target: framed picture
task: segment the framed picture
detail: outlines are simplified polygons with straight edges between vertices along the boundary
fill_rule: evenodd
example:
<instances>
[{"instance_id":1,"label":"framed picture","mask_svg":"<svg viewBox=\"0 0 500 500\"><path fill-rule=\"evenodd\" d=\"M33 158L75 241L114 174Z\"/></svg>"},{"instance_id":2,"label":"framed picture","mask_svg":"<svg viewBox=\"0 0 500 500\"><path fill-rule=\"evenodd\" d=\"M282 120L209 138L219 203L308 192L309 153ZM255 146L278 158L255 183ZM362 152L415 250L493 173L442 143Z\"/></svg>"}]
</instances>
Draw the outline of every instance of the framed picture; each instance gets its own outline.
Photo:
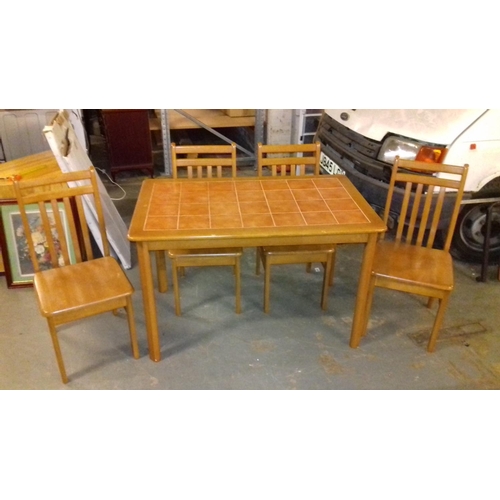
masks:
<instances>
[{"instance_id":1,"label":"framed picture","mask_svg":"<svg viewBox=\"0 0 500 500\"><path fill-rule=\"evenodd\" d=\"M0 206L1 215L0 220L0 242L8 288L32 286L33 282L34 270L24 229L18 204L8 202ZM41 271L52 268L46 237L44 232L40 213L37 205L27 205L27 214L32 236L36 243L36 252ZM73 244L70 236L68 223L63 203L58 204L66 235L70 254L70 263L76 262ZM56 231L52 210L47 210L53 233Z\"/></svg>"}]
</instances>

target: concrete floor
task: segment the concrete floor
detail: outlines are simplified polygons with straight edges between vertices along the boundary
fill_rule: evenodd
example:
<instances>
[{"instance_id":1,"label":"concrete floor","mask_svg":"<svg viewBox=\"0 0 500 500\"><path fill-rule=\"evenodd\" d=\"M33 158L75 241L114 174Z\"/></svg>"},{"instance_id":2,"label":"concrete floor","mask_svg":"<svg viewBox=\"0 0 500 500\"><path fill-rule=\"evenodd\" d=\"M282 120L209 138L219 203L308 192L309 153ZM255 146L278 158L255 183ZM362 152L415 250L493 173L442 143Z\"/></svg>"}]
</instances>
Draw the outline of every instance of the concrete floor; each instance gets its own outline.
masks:
<instances>
[{"instance_id":1,"label":"concrete floor","mask_svg":"<svg viewBox=\"0 0 500 500\"><path fill-rule=\"evenodd\" d=\"M254 274L254 249L245 250L242 269L242 314L234 313L234 283L230 268L190 268L181 282L182 317L175 317L172 290L157 296L163 361L154 364L148 356L140 282L135 249L132 245L133 267L126 272L135 288L134 303L141 356L139 360L132 359L125 315L106 314L60 328L60 341L70 381L66 386L61 383L46 323L39 314L32 289L7 289L4 278L0 277L0 298L2 305L0 320L0 389L500 389L500 284L496 279L496 266L490 266L488 283L477 283L480 266L455 261L456 288L452 296L435 354L424 350L436 310L426 309L424 300L418 297L382 290L376 291L368 333L356 350L348 346L362 250L359 245L339 247L334 284L327 313L320 310L321 270L307 274L303 265L273 267L271 291L271 312L267 315L262 312L263 277ZM115 202L128 226L143 177L122 175L118 180L127 193L126 199ZM122 193L103 178L112 198Z\"/></svg>"}]
</instances>

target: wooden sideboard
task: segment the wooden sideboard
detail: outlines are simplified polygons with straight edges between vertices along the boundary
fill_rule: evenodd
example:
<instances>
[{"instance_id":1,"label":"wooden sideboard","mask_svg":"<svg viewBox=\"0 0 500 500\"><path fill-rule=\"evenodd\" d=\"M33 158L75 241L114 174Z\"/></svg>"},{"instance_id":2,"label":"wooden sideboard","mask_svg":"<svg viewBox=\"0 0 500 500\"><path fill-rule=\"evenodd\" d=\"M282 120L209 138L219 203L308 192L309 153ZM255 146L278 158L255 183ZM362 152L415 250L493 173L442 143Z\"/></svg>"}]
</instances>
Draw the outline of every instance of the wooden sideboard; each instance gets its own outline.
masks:
<instances>
[{"instance_id":1,"label":"wooden sideboard","mask_svg":"<svg viewBox=\"0 0 500 500\"><path fill-rule=\"evenodd\" d=\"M149 117L149 110L141 109L102 109L102 116L107 146L111 177L115 180L116 174L129 170L142 170L148 172L152 178L154 174L154 167Z\"/></svg>"}]
</instances>

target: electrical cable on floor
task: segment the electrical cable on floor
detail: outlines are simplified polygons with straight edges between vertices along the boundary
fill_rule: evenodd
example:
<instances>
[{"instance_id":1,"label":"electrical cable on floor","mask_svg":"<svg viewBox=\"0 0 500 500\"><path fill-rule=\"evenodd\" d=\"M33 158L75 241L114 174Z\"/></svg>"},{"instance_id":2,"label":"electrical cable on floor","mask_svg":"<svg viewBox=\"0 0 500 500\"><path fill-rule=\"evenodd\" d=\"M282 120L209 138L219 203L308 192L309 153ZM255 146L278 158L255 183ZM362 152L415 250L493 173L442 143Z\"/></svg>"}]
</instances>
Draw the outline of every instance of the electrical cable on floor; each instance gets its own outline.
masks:
<instances>
[{"instance_id":1,"label":"electrical cable on floor","mask_svg":"<svg viewBox=\"0 0 500 500\"><path fill-rule=\"evenodd\" d=\"M123 196L119 198L115 198L109 197L113 201L118 201L123 200L126 196L127 194L123 187L111 179L111 178L105 170L94 166L94 168L104 174L108 178L110 182L122 190L123 194Z\"/></svg>"},{"instance_id":2,"label":"electrical cable on floor","mask_svg":"<svg viewBox=\"0 0 500 500\"><path fill-rule=\"evenodd\" d=\"M115 185L122 190L123 196L119 198L115 198L109 197L113 201L119 201L125 198L127 194L123 187L111 179L111 178L105 170L100 168L93 165L95 169L99 171L107 177L111 183ZM87 147L90 147L90 138L88 133L83 122L83 118L80 114L75 112L75 110L72 110L73 114L79 119L83 126L83 130L85 138L87 143Z\"/></svg>"}]
</instances>

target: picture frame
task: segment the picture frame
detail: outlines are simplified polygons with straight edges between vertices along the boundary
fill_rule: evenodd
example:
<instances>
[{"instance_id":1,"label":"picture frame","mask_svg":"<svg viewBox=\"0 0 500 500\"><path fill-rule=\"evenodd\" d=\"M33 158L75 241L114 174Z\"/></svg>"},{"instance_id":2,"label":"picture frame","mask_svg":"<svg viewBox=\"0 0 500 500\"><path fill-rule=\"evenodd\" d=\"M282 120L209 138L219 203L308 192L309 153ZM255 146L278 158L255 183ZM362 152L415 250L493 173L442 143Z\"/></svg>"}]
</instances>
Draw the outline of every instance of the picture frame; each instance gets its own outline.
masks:
<instances>
[{"instance_id":1,"label":"picture frame","mask_svg":"<svg viewBox=\"0 0 500 500\"><path fill-rule=\"evenodd\" d=\"M34 268L30 257L28 245L21 217L20 210L16 202L1 202L0 207L0 244L4 265L4 270L8 288L33 286ZM32 230L31 235L35 234L39 243L37 247L41 249L38 255L41 269L44 270L52 268L48 253L45 249L45 235L40 222L41 217L38 205L34 204L26 206L29 223ZM67 217L63 203L58 204L70 254L70 263L76 263L73 243L71 239ZM52 210L48 210L50 216Z\"/></svg>"}]
</instances>

